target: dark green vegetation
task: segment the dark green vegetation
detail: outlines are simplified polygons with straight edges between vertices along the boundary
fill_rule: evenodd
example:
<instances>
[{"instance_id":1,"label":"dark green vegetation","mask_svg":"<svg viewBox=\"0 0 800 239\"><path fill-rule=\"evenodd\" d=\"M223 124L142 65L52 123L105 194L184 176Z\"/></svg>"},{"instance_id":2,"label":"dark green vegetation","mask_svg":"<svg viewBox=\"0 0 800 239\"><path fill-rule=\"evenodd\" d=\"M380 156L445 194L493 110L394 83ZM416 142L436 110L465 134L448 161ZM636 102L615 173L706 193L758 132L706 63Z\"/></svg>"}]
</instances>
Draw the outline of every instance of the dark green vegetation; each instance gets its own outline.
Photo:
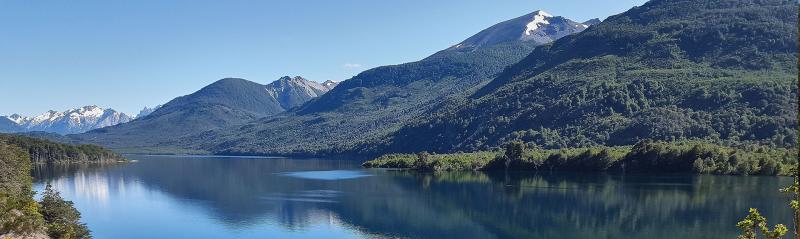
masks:
<instances>
[{"instance_id":1,"label":"dark green vegetation","mask_svg":"<svg viewBox=\"0 0 800 239\"><path fill-rule=\"evenodd\" d=\"M556 148L631 145L643 139L670 141L691 140L705 140L719 144L737 146L751 143L776 147L795 147L797 140L797 43L797 2L784 0L654 0L605 21L582 32L541 47L467 98L455 99L415 120L376 147L384 152L402 152L427 151L446 152L487 150L515 140L530 142L544 148Z\"/></svg>"},{"instance_id":2,"label":"dark green vegetation","mask_svg":"<svg viewBox=\"0 0 800 239\"><path fill-rule=\"evenodd\" d=\"M33 192L31 188L31 178L29 175L31 168L31 163L25 151L15 146L10 145L0 140L0 238L8 234L20 235L37 233L42 231L44 222L38 211L38 205L33 199Z\"/></svg>"},{"instance_id":3,"label":"dark green vegetation","mask_svg":"<svg viewBox=\"0 0 800 239\"><path fill-rule=\"evenodd\" d=\"M362 164L368 168L405 168L424 171L497 170L537 171L642 172L754 175L789 175L791 170L797 165L796 150L771 148L764 146L750 146L737 148L721 146L703 142L689 142L671 143L646 140L633 146L573 148L567 149L525 149L522 143L514 142L509 144L505 150L496 152L463 153L430 155L426 153L414 154L391 154L382 156Z\"/></svg>"},{"instance_id":4,"label":"dark green vegetation","mask_svg":"<svg viewBox=\"0 0 800 239\"><path fill-rule=\"evenodd\" d=\"M42 201L38 203L34 201L30 173L32 161L27 152L12 140L19 137L1 137L0 142L0 238L7 236L12 238L23 237L41 238L48 234L51 238L89 238L90 234L85 225L79 222L80 215L70 202L64 200L48 186ZM63 151L57 151L59 155Z\"/></svg>"},{"instance_id":5,"label":"dark green vegetation","mask_svg":"<svg viewBox=\"0 0 800 239\"><path fill-rule=\"evenodd\" d=\"M86 225L80 222L80 212L74 208L72 202L63 200L58 192L52 189L51 185L48 185L43 193L43 197L40 203L41 207L40 212L47 224L47 234L54 238L90 238L90 232L86 226Z\"/></svg>"},{"instance_id":6,"label":"dark green vegetation","mask_svg":"<svg viewBox=\"0 0 800 239\"><path fill-rule=\"evenodd\" d=\"M26 151L26 157L30 158L31 162L36 164L43 163L53 164L72 163L114 163L122 161L128 161L124 157L116 153L98 146L92 145L75 145L58 143L46 140L18 135L4 134L0 134L0 141L9 145L13 145Z\"/></svg>"}]
</instances>

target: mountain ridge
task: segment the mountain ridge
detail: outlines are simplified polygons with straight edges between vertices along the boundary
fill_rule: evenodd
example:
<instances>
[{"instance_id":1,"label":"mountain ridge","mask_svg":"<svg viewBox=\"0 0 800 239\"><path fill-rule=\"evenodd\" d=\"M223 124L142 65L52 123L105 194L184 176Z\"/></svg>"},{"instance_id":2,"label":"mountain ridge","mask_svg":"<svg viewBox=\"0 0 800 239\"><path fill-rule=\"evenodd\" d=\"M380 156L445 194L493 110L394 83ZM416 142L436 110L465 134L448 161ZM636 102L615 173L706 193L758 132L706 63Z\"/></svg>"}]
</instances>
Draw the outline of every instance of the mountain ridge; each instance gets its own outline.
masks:
<instances>
[{"instance_id":1,"label":"mountain ridge","mask_svg":"<svg viewBox=\"0 0 800 239\"><path fill-rule=\"evenodd\" d=\"M67 134L80 133L99 128L125 123L130 121L134 118L126 114L110 109L106 109L93 105L61 111L50 110L45 113L30 117L26 117L16 114L1 117L6 122L0 122L0 131L13 133L20 132L41 131L62 134Z\"/></svg>"},{"instance_id":2,"label":"mountain ridge","mask_svg":"<svg viewBox=\"0 0 800 239\"><path fill-rule=\"evenodd\" d=\"M163 144L177 138L206 131L244 123L268 116L278 114L327 92L328 88L318 83L299 77L292 78L283 77L271 83L265 85L239 78L224 78L206 86L191 94L177 97L154 110L145 117L141 117L127 123L91 131L77 135L71 135L72 138L79 141L107 146L113 148L136 148L159 147Z\"/></svg>"}]
</instances>

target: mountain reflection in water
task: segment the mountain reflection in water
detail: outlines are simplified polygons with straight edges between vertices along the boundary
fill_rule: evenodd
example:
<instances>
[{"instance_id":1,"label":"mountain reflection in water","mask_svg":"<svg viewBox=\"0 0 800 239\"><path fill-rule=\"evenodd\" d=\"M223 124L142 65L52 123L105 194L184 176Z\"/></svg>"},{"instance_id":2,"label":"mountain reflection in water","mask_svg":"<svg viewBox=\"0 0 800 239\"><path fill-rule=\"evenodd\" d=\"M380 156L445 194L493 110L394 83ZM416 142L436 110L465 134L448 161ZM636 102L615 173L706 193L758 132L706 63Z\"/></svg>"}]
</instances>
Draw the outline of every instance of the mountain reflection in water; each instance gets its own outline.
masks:
<instances>
[{"instance_id":1,"label":"mountain reflection in water","mask_svg":"<svg viewBox=\"0 0 800 239\"><path fill-rule=\"evenodd\" d=\"M37 191L49 182L68 199L74 201L96 238L159 238L182 237L204 238L259 237L323 238L389 238L400 237L423 238L732 238L737 234L736 223L749 207L759 207L774 223L791 221L791 216L786 209L787 198L776 190L791 183L791 178L767 177L663 175L659 176L562 173L529 173L489 174L477 172L461 172L428 174L388 170L362 170L357 161L302 159L131 156L139 162L120 165L86 166L42 166L34 170Z\"/></svg>"}]
</instances>

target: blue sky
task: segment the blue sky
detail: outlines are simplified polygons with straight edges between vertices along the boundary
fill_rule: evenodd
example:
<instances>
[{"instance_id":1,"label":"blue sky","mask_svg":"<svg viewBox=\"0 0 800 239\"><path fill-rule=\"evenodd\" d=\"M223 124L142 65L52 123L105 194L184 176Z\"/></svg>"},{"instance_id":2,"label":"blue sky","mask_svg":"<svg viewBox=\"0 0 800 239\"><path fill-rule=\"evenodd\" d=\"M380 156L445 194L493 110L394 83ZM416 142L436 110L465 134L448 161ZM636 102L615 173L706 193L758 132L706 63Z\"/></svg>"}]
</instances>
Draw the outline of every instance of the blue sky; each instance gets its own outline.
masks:
<instances>
[{"instance_id":1,"label":"blue sky","mask_svg":"<svg viewBox=\"0 0 800 239\"><path fill-rule=\"evenodd\" d=\"M495 0L470 0L448 1L414 0L394 1L352 0L323 1L301 0L250 1L238 0L215 1L195 0L178 0L102 1L98 0L46 1L13 0L0 2L0 103L0 116L18 112L28 116L52 109L61 110L94 104L134 114L143 107L165 103L175 97L189 94L223 77L239 77L265 84L285 75L300 75L315 81L344 80L372 67L415 61L448 47L493 24L540 9L578 21L584 21L595 17L604 18L642 4L645 0Z\"/></svg>"}]
</instances>

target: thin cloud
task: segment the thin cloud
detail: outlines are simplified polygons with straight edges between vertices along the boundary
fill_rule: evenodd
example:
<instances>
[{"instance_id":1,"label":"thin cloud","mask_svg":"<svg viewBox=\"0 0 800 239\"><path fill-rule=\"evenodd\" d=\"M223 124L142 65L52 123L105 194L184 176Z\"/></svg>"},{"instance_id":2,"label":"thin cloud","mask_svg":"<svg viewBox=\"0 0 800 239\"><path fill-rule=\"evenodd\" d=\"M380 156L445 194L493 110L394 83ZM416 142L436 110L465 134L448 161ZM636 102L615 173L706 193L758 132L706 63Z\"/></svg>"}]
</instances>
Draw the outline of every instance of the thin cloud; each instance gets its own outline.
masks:
<instances>
[{"instance_id":1,"label":"thin cloud","mask_svg":"<svg viewBox=\"0 0 800 239\"><path fill-rule=\"evenodd\" d=\"M346 63L342 65L342 67L352 69L364 67L360 64L356 63Z\"/></svg>"}]
</instances>

